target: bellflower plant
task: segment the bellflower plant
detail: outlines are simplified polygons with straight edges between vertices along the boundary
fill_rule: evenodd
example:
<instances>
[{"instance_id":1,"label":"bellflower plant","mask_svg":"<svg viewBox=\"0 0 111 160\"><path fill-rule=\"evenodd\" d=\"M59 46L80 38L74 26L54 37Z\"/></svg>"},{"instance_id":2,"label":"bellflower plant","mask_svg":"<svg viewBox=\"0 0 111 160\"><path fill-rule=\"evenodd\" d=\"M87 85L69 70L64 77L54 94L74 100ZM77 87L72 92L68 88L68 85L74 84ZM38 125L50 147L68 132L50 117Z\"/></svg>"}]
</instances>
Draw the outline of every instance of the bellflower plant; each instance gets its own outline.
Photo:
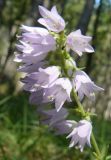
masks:
<instances>
[{"instance_id":1,"label":"bellflower plant","mask_svg":"<svg viewBox=\"0 0 111 160\"><path fill-rule=\"evenodd\" d=\"M96 159L101 160L101 153L95 139L94 135L92 131L91 113L85 111L83 105L82 107L81 101L85 96L92 100L96 99L95 98L95 92L104 90L102 88L96 85L82 69L78 68L76 63L74 59L71 55L69 51L72 50L80 56L82 56L84 52L92 53L94 51L93 47L88 43L93 39L89 36L82 35L80 29L77 30L67 35L65 30L65 22L63 18L59 14L55 6L52 7L51 12L42 6L39 6L39 11L42 18L38 18L38 22L47 28L35 27L31 27L23 25L20 28L22 32L20 36L18 37L19 41L16 46L17 50L15 57L15 61L21 64L17 70L25 73L25 77L20 80L24 83L23 89L30 93L30 103L37 105L37 111L40 116L40 121L42 125L47 125L50 129L54 131L56 135L61 135L66 134L66 138L71 138L71 141L69 147L78 147L82 152L86 144L94 149L94 154ZM67 119L69 114L70 107L72 106L75 101L77 109L74 108L75 115L78 111L78 114L79 121L77 123L74 119L72 120Z\"/></svg>"}]
</instances>

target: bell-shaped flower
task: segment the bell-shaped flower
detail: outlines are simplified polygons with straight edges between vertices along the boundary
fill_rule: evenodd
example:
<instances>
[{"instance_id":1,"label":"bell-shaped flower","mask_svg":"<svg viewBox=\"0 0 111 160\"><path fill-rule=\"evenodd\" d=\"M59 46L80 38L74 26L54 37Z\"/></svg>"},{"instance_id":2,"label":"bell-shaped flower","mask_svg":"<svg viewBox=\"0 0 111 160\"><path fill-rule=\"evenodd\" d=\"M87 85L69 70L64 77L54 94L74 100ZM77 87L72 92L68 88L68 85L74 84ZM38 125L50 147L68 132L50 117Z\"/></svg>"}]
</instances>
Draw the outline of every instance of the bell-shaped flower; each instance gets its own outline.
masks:
<instances>
[{"instance_id":1,"label":"bell-shaped flower","mask_svg":"<svg viewBox=\"0 0 111 160\"><path fill-rule=\"evenodd\" d=\"M48 67L44 69L40 68L39 67L38 72L34 72L28 75L23 79L22 80L23 83L25 83L24 88L26 90L28 90L32 92L38 91L37 90L42 88L46 88L58 78L61 72L60 73L60 68L56 66L50 66L52 67Z\"/></svg>"},{"instance_id":2,"label":"bell-shaped flower","mask_svg":"<svg viewBox=\"0 0 111 160\"><path fill-rule=\"evenodd\" d=\"M53 51L56 49L56 42L53 36L49 34L48 30L43 28L38 27L34 27L22 26L21 28L23 33L22 34L19 41L20 43L16 45L16 46L18 50L18 54L15 55L15 57L14 61L19 62L21 62L25 64L22 66L20 66L20 70L24 71L27 70L26 72L30 71L30 65L32 68L32 72L35 67L35 64L39 63L45 59L48 53L48 52ZM40 67L44 66L45 65L40 65Z\"/></svg>"},{"instance_id":3,"label":"bell-shaped flower","mask_svg":"<svg viewBox=\"0 0 111 160\"><path fill-rule=\"evenodd\" d=\"M90 42L92 38L90 36L86 36L82 35L81 30L77 30L75 31L70 33L67 37L66 43L66 47L68 50L71 49L75 52L80 56L82 56L83 53L81 52L87 52L91 53L95 51L94 50L90 44L88 43Z\"/></svg>"},{"instance_id":4,"label":"bell-shaped flower","mask_svg":"<svg viewBox=\"0 0 111 160\"><path fill-rule=\"evenodd\" d=\"M50 109L46 110L46 106L44 107L39 107L38 112L41 117L41 123L47 125L48 125L53 128L54 125L55 127L55 124L60 122L64 120L68 115L68 113L67 109L63 108L58 112L57 113L56 109Z\"/></svg>"},{"instance_id":5,"label":"bell-shaped flower","mask_svg":"<svg viewBox=\"0 0 111 160\"><path fill-rule=\"evenodd\" d=\"M95 96L94 92L100 91L104 90L104 89L100 87L95 84L94 83L84 71L78 70L77 72L76 70L73 81L73 86L74 86L76 91L78 92L78 97L79 95L80 100L82 100L84 96L85 95L92 100L95 100Z\"/></svg>"},{"instance_id":6,"label":"bell-shaped flower","mask_svg":"<svg viewBox=\"0 0 111 160\"><path fill-rule=\"evenodd\" d=\"M21 30L22 30L22 34L19 39L20 39L20 43L21 43L20 45L16 45L19 51L27 54L42 53L42 52L45 53L56 49L56 44L55 40L52 35L49 34L48 30L40 27L31 27L22 25Z\"/></svg>"},{"instance_id":7,"label":"bell-shaped flower","mask_svg":"<svg viewBox=\"0 0 111 160\"><path fill-rule=\"evenodd\" d=\"M23 25L21 27L22 32L25 33L32 33L39 36L40 35L41 36L45 36L49 34L48 30L44 28L38 27L31 27Z\"/></svg>"},{"instance_id":8,"label":"bell-shaped flower","mask_svg":"<svg viewBox=\"0 0 111 160\"><path fill-rule=\"evenodd\" d=\"M70 134L68 133L72 132L73 128L75 127L77 123L75 121L71 120L63 120L58 122L53 125L53 129L55 130L55 134L57 135ZM61 110L60 109L60 111L61 111Z\"/></svg>"},{"instance_id":9,"label":"bell-shaped flower","mask_svg":"<svg viewBox=\"0 0 111 160\"><path fill-rule=\"evenodd\" d=\"M32 64L29 63L28 65L28 63L22 66L19 66L19 68L17 70L21 72L24 72L29 74L33 72L37 72L38 70L38 68L45 68L45 67L47 64L48 63L44 61L40 61L40 62Z\"/></svg>"},{"instance_id":10,"label":"bell-shaped flower","mask_svg":"<svg viewBox=\"0 0 111 160\"><path fill-rule=\"evenodd\" d=\"M70 94L72 89L72 86L70 80L67 78L60 78L56 80L53 84L48 87L50 88L45 89L44 94L44 102L55 101L55 105L57 112L61 109L66 100L69 102L71 102Z\"/></svg>"},{"instance_id":11,"label":"bell-shaped flower","mask_svg":"<svg viewBox=\"0 0 111 160\"><path fill-rule=\"evenodd\" d=\"M43 88L40 89L34 92L31 92L31 94L29 100L30 104L37 105L39 105L40 106L43 100L43 96L44 92Z\"/></svg>"},{"instance_id":12,"label":"bell-shaped flower","mask_svg":"<svg viewBox=\"0 0 111 160\"><path fill-rule=\"evenodd\" d=\"M86 145L91 146L90 142L90 138L92 130L92 127L91 122L90 122L86 120L83 120L79 121L76 125L76 126L73 130L67 137L67 138L71 138L71 141L69 147L72 147L76 145L79 149L80 148L81 153L82 152L84 148L85 144L88 144Z\"/></svg>"},{"instance_id":13,"label":"bell-shaped flower","mask_svg":"<svg viewBox=\"0 0 111 160\"><path fill-rule=\"evenodd\" d=\"M39 23L45 26L48 30L58 33L64 30L65 26L65 22L63 18L59 15L57 10L56 7L57 6L53 6L50 12L49 10L48 10L42 6L39 6L39 11L41 15L43 18L40 18L38 21Z\"/></svg>"},{"instance_id":14,"label":"bell-shaped flower","mask_svg":"<svg viewBox=\"0 0 111 160\"><path fill-rule=\"evenodd\" d=\"M33 43L31 39L28 42L24 40L20 41L20 44L17 44L16 46L19 52L23 53L18 55L17 55L15 59L16 62L21 62L25 63L29 62L31 63L35 63L44 59L46 56L48 52L53 51L56 49L56 44L55 39L50 35L46 35L48 36L42 36L40 41L39 39L39 41L35 40L36 42Z\"/></svg>"}]
</instances>

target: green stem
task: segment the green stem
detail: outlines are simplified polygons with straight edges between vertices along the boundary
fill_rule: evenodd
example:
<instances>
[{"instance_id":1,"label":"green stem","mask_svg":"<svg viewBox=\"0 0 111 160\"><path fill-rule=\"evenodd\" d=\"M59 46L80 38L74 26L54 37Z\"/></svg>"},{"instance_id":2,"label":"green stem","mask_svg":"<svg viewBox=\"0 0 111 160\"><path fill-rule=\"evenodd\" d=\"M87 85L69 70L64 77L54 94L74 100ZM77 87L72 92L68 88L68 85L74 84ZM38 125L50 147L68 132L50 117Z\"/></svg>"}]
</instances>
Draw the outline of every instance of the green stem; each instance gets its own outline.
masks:
<instances>
[{"instance_id":1,"label":"green stem","mask_svg":"<svg viewBox=\"0 0 111 160\"><path fill-rule=\"evenodd\" d=\"M98 146L93 133L92 131L91 138L93 146L94 147L99 159L101 160L101 159L100 156L101 158L101 153Z\"/></svg>"},{"instance_id":2,"label":"green stem","mask_svg":"<svg viewBox=\"0 0 111 160\"><path fill-rule=\"evenodd\" d=\"M75 93L73 89L72 93L73 92L74 99L75 99L79 109L80 109L82 116L85 116L86 114L81 103L80 102L78 97L76 93L76 91Z\"/></svg>"},{"instance_id":3,"label":"green stem","mask_svg":"<svg viewBox=\"0 0 111 160\"><path fill-rule=\"evenodd\" d=\"M70 80L70 77L68 75L68 70L66 65L66 61L67 57L71 62L72 60L72 59L68 53L67 55L67 52L62 50L62 48L64 45L64 40L65 36L64 32L61 32L61 34L59 38L60 38L59 41L59 43L60 53L59 53L61 57L60 56L61 60L62 67L67 78L68 76ZM76 92L74 90L72 91L73 93L73 97L75 100L77 104L79 109L82 116L83 117L87 120L90 120L90 115L86 113L82 105ZM97 160L101 160L101 153L98 146L95 138L93 133L92 131L91 137L91 141L93 146L95 150L96 155L95 153L95 155L97 159ZM75 66L74 69L75 71ZM77 68L76 69L77 71Z\"/></svg>"},{"instance_id":4,"label":"green stem","mask_svg":"<svg viewBox=\"0 0 111 160\"><path fill-rule=\"evenodd\" d=\"M76 101L77 104L79 109L80 110L83 117L86 117L86 119L90 119L90 117L87 117L86 112L85 112L81 103L76 93L76 91L75 93L73 89L73 96ZM97 160L101 160L100 156L101 158L101 153L99 149L98 145L94 136L93 132L92 131L91 138L92 144L95 150L97 157L95 157L99 159Z\"/></svg>"}]
</instances>

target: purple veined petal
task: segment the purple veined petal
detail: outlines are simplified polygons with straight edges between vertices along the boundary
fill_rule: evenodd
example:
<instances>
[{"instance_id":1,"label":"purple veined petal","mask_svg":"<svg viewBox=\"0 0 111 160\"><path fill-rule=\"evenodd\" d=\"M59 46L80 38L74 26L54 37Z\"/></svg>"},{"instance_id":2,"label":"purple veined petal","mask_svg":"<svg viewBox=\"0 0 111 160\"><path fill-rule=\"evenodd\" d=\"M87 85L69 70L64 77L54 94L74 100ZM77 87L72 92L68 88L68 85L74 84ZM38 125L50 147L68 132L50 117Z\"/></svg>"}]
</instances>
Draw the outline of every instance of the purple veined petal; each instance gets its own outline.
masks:
<instances>
[{"instance_id":1,"label":"purple veined petal","mask_svg":"<svg viewBox=\"0 0 111 160\"><path fill-rule=\"evenodd\" d=\"M46 89L44 93L44 100L45 102L49 100L50 101L51 99L55 100L55 106L57 110L58 113L59 111L62 107L66 100L69 101L71 101L70 95L72 88L71 81L70 83L69 79L65 78L59 78L50 85L49 84L49 88Z\"/></svg>"},{"instance_id":2,"label":"purple veined petal","mask_svg":"<svg viewBox=\"0 0 111 160\"><path fill-rule=\"evenodd\" d=\"M40 89L42 88L46 88L47 91L48 86L56 80L59 76L61 72L60 73L59 67L55 66L50 66L52 67L48 67L44 69L40 68L39 67L38 72L33 72L29 74L23 79L22 80L23 83L25 83L24 87L24 91L25 90L32 92L35 92Z\"/></svg>"},{"instance_id":3,"label":"purple veined petal","mask_svg":"<svg viewBox=\"0 0 111 160\"><path fill-rule=\"evenodd\" d=\"M35 33L36 34L45 36L45 35L49 34L48 30L44 28L38 27L31 27L23 25L22 24L21 29L22 31L31 33Z\"/></svg>"},{"instance_id":4,"label":"purple veined petal","mask_svg":"<svg viewBox=\"0 0 111 160\"><path fill-rule=\"evenodd\" d=\"M47 76L48 74L48 79L50 84L54 82L59 76L61 72L60 73L60 68L57 66L50 66L52 67L48 67L45 69L39 68L39 72L40 72L44 74L44 72Z\"/></svg>"},{"instance_id":5,"label":"purple veined petal","mask_svg":"<svg viewBox=\"0 0 111 160\"><path fill-rule=\"evenodd\" d=\"M59 26L55 28L55 24L53 23L52 22L50 19L40 18L38 21L39 23L45 26L48 30L53 30L51 31L57 32L59 30Z\"/></svg>"},{"instance_id":6,"label":"purple veined petal","mask_svg":"<svg viewBox=\"0 0 111 160\"><path fill-rule=\"evenodd\" d=\"M41 6L39 6L39 11L41 15L43 18L48 18L46 17L50 16L50 11L48 11L45 7Z\"/></svg>"},{"instance_id":7,"label":"purple veined petal","mask_svg":"<svg viewBox=\"0 0 111 160\"><path fill-rule=\"evenodd\" d=\"M64 95L64 91L61 95L61 92L60 94L58 93L55 100L55 106L58 113L67 99L67 95L65 93Z\"/></svg>"},{"instance_id":8,"label":"purple veined petal","mask_svg":"<svg viewBox=\"0 0 111 160\"><path fill-rule=\"evenodd\" d=\"M48 10L42 6L39 6L39 11L41 15L43 18L40 18L38 21L39 23L43 25L47 28L49 29L47 30L51 30L51 31L59 33L60 32L63 30L64 30L65 26L65 22L63 18L59 15L55 6L53 7L52 7L51 11Z\"/></svg>"},{"instance_id":9,"label":"purple veined petal","mask_svg":"<svg viewBox=\"0 0 111 160\"><path fill-rule=\"evenodd\" d=\"M88 42L90 42L92 39L92 37L83 35L82 34L80 29L79 29L75 31L70 33L70 36L74 36L72 35L79 37L77 38L81 38L87 41Z\"/></svg>"},{"instance_id":10,"label":"purple veined petal","mask_svg":"<svg viewBox=\"0 0 111 160\"><path fill-rule=\"evenodd\" d=\"M22 66L21 65L18 69L18 71L28 73L37 72L39 67L45 68L43 67L45 67L47 63L45 62L41 62L43 61L33 64L26 64Z\"/></svg>"},{"instance_id":11,"label":"purple veined petal","mask_svg":"<svg viewBox=\"0 0 111 160\"><path fill-rule=\"evenodd\" d=\"M21 38L22 40L22 41L32 44L40 44L42 42L43 38L43 37L34 33L23 33Z\"/></svg>"},{"instance_id":12,"label":"purple veined petal","mask_svg":"<svg viewBox=\"0 0 111 160\"><path fill-rule=\"evenodd\" d=\"M92 38L90 36L86 36L82 35L80 30L76 30L78 31L72 32L67 36L66 45L66 47L71 49L75 52L80 56L82 56L83 52L87 52L91 53L95 51L94 50L89 43L90 42Z\"/></svg>"},{"instance_id":13,"label":"purple veined petal","mask_svg":"<svg viewBox=\"0 0 111 160\"><path fill-rule=\"evenodd\" d=\"M72 89L72 86L70 80L67 78L60 78L54 83L57 85L63 86L61 87L66 91L68 96L70 97L70 93Z\"/></svg>"},{"instance_id":14,"label":"purple veined petal","mask_svg":"<svg viewBox=\"0 0 111 160\"><path fill-rule=\"evenodd\" d=\"M87 74L83 71L79 70L80 71L76 71L75 76L75 81L82 81L83 83L90 82L91 82L91 80Z\"/></svg>"},{"instance_id":15,"label":"purple veined petal","mask_svg":"<svg viewBox=\"0 0 111 160\"><path fill-rule=\"evenodd\" d=\"M22 62L28 64L34 64L39 62L45 59L47 55L47 53L44 54L42 53L35 55L28 55L20 54L20 57L18 54L17 57L16 56L15 61L20 62Z\"/></svg>"},{"instance_id":16,"label":"purple veined petal","mask_svg":"<svg viewBox=\"0 0 111 160\"><path fill-rule=\"evenodd\" d=\"M58 16L59 14L57 10L56 6L53 6L51 10L52 13Z\"/></svg>"},{"instance_id":17,"label":"purple veined petal","mask_svg":"<svg viewBox=\"0 0 111 160\"><path fill-rule=\"evenodd\" d=\"M21 52L23 52L29 54L33 51L33 48L28 44L24 42L23 41L24 44L23 45L19 44L16 44L16 48Z\"/></svg>"},{"instance_id":18,"label":"purple veined petal","mask_svg":"<svg viewBox=\"0 0 111 160\"><path fill-rule=\"evenodd\" d=\"M21 43L16 45L16 46L19 52L20 53L21 53L20 55L16 55L15 60L17 62L21 62L26 64L24 65L31 64L32 64L40 62L45 59L48 53L48 52L53 51L56 49L56 42L52 35L50 35L48 31L41 28L37 28L35 29L34 27L34 29L30 27L24 26L23 25L22 29L25 30L21 37L21 40L18 41ZM43 30L43 35L42 33Z\"/></svg>"},{"instance_id":19,"label":"purple veined petal","mask_svg":"<svg viewBox=\"0 0 111 160\"><path fill-rule=\"evenodd\" d=\"M51 35L49 37L49 35L45 37L41 40L40 44L36 42L34 45L34 43L30 44L32 43L28 43L21 41L20 40L21 44L20 45L16 45L17 49L22 52L26 54L31 54L38 53L43 52L41 53L46 53L50 51L52 51L56 49L56 43L54 39Z\"/></svg>"},{"instance_id":20,"label":"purple veined petal","mask_svg":"<svg viewBox=\"0 0 111 160\"><path fill-rule=\"evenodd\" d=\"M100 87L95 84L94 85L94 81L93 84L92 89L98 91L104 91L104 89Z\"/></svg>"},{"instance_id":21,"label":"purple veined petal","mask_svg":"<svg viewBox=\"0 0 111 160\"><path fill-rule=\"evenodd\" d=\"M33 73L29 75L30 77L31 78L37 81L37 85L38 83L41 87L46 88L58 78L61 72L60 73L59 67L55 66L50 66L52 67L48 67L45 69L40 68L39 67L38 72Z\"/></svg>"},{"instance_id":22,"label":"purple veined petal","mask_svg":"<svg viewBox=\"0 0 111 160\"><path fill-rule=\"evenodd\" d=\"M39 46L43 45L48 46L50 45L51 46L55 47L56 43L55 40L52 35L49 35L49 34L45 36L42 36L31 33L23 33L22 36L22 42L23 42L31 46L31 47L35 47L36 45Z\"/></svg>"},{"instance_id":23,"label":"purple veined petal","mask_svg":"<svg viewBox=\"0 0 111 160\"><path fill-rule=\"evenodd\" d=\"M90 99L94 101L95 99L95 95L94 93L98 91L103 91L104 89L95 85L93 81L91 81L91 80L88 76L84 71L79 71L81 70L77 71L76 72L74 76L74 79L72 81L73 87L76 88L76 92L78 92L78 97L79 95L80 100L82 100L85 94L89 99Z\"/></svg>"}]
</instances>

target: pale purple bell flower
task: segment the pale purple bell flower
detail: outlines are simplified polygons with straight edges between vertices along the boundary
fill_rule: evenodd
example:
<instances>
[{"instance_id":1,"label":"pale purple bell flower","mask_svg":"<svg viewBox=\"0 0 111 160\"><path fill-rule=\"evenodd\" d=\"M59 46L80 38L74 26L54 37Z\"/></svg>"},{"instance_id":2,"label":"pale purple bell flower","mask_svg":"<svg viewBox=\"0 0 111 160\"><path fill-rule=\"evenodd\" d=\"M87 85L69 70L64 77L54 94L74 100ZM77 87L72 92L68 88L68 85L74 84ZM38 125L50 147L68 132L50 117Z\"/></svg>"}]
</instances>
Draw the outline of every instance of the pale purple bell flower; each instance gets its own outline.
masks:
<instances>
[{"instance_id":1,"label":"pale purple bell flower","mask_svg":"<svg viewBox=\"0 0 111 160\"><path fill-rule=\"evenodd\" d=\"M23 78L21 78L21 82L24 83L23 88L25 91L34 92L36 92L38 89L38 85L34 85L36 84L36 80L33 79L28 76L27 76ZM40 90L40 87L39 88Z\"/></svg>"},{"instance_id":2,"label":"pale purple bell flower","mask_svg":"<svg viewBox=\"0 0 111 160\"><path fill-rule=\"evenodd\" d=\"M73 128L75 127L77 123L75 121L71 120L63 120L59 122L54 124L53 127L54 130L56 135L70 134L68 133L72 132Z\"/></svg>"},{"instance_id":3,"label":"pale purple bell flower","mask_svg":"<svg viewBox=\"0 0 111 160\"><path fill-rule=\"evenodd\" d=\"M31 55L35 56L39 54L42 54L47 53L51 51L54 51L56 48L56 42L52 35L49 34L45 36L43 35L44 36L40 36L40 34L38 39L37 35L32 35L31 39L29 36L28 38L23 36L19 42L21 43L16 45L16 46L18 50L18 51L22 52L25 56L29 56ZM25 33L28 34L30 33Z\"/></svg>"},{"instance_id":4,"label":"pale purple bell flower","mask_svg":"<svg viewBox=\"0 0 111 160\"><path fill-rule=\"evenodd\" d=\"M39 23L45 26L48 30L58 33L64 30L65 26L65 22L64 20L59 14L56 8L56 6L53 6L51 10L52 11L47 10L45 7L41 6L39 6L39 11L41 15L43 18L40 18L38 21Z\"/></svg>"},{"instance_id":5,"label":"pale purple bell flower","mask_svg":"<svg viewBox=\"0 0 111 160\"><path fill-rule=\"evenodd\" d=\"M41 106L39 105L43 104L43 96L44 92L43 88L40 89L34 92L31 92L29 99L30 104L36 105ZM45 104L47 104L46 102Z\"/></svg>"},{"instance_id":6,"label":"pale purple bell flower","mask_svg":"<svg viewBox=\"0 0 111 160\"><path fill-rule=\"evenodd\" d=\"M31 52L31 54L36 52L36 53L40 53L43 52L43 53L55 50L56 48L56 44L55 40L53 36L49 34L48 30L40 27L31 27L22 25L21 29L22 29L23 32L21 36L20 37L21 41L19 41L25 44L26 42L27 46L29 43L29 46L33 48L33 52ZM34 51L35 49L35 52Z\"/></svg>"},{"instance_id":7,"label":"pale purple bell flower","mask_svg":"<svg viewBox=\"0 0 111 160\"><path fill-rule=\"evenodd\" d=\"M28 91L34 92L42 88L46 88L58 78L61 72L60 73L60 68L57 66L50 66L52 67L48 67L44 69L40 68L39 67L38 72L34 72L28 75L23 79L22 80L23 83L25 83L24 88L26 90L30 90Z\"/></svg>"},{"instance_id":8,"label":"pale purple bell flower","mask_svg":"<svg viewBox=\"0 0 111 160\"><path fill-rule=\"evenodd\" d=\"M48 30L44 28L38 27L32 27L24 25L21 25L21 28L19 29L21 29L23 33L34 33L36 35L45 36L49 34Z\"/></svg>"},{"instance_id":9,"label":"pale purple bell flower","mask_svg":"<svg viewBox=\"0 0 111 160\"><path fill-rule=\"evenodd\" d=\"M39 115L41 115L41 123L47 125L49 125L52 129L55 125L55 124L60 122L64 120L68 115L68 110L67 109L62 107L62 109L58 112L57 113L56 109L50 109L46 110L46 106L44 107L39 107L37 111L38 111Z\"/></svg>"},{"instance_id":10,"label":"pale purple bell flower","mask_svg":"<svg viewBox=\"0 0 111 160\"><path fill-rule=\"evenodd\" d=\"M73 32L72 32L67 36L66 45L67 50L71 49L75 52L80 56L82 56L83 52L87 52L91 53L95 51L94 50L93 47L88 43L91 41L92 37L88 36L86 36L82 35L80 28L79 30L77 30Z\"/></svg>"},{"instance_id":11,"label":"pale purple bell flower","mask_svg":"<svg viewBox=\"0 0 111 160\"><path fill-rule=\"evenodd\" d=\"M73 130L67 137L67 138L71 138L71 141L69 147L77 146L80 150L82 152L84 148L85 144L86 144L91 147L90 140L90 138L92 130L92 126L91 122L90 122L86 120L83 120L79 121L76 125L76 126Z\"/></svg>"},{"instance_id":12,"label":"pale purple bell flower","mask_svg":"<svg viewBox=\"0 0 111 160\"><path fill-rule=\"evenodd\" d=\"M72 87L70 80L67 78L58 78L54 83L49 86L49 88L45 89L44 94L44 102L55 101L55 105L57 112L61 109L66 100L69 102L71 102L70 93L71 93Z\"/></svg>"},{"instance_id":13,"label":"pale purple bell flower","mask_svg":"<svg viewBox=\"0 0 111 160\"><path fill-rule=\"evenodd\" d=\"M15 57L14 61L19 62L25 63L24 64L23 68L27 68L27 65L29 68L29 66L40 62L44 60L46 57L48 53L48 52L53 51L56 49L56 42L53 36L49 34L48 30L43 28L38 27L34 27L22 26L21 28L23 32L21 36L19 41L20 43L16 45L16 46L18 50L18 54L15 55ZM40 67L42 67L41 64ZM21 67L22 69L22 66Z\"/></svg>"},{"instance_id":14,"label":"pale purple bell flower","mask_svg":"<svg viewBox=\"0 0 111 160\"><path fill-rule=\"evenodd\" d=\"M45 61L40 61L40 62L32 64L29 63L28 65L28 63L24 65L18 67L20 68L16 69L20 72L24 72L29 74L33 72L37 72L38 70L38 68L45 68L47 66L47 62Z\"/></svg>"},{"instance_id":15,"label":"pale purple bell flower","mask_svg":"<svg viewBox=\"0 0 111 160\"><path fill-rule=\"evenodd\" d=\"M95 100L95 94L94 94L95 92L104 90L104 89L96 85L89 77L84 71L78 70L77 72L76 70L73 81L73 85L75 88L76 92L78 92L78 97L79 95L80 100L82 100L84 96L85 95L93 101Z\"/></svg>"},{"instance_id":16,"label":"pale purple bell flower","mask_svg":"<svg viewBox=\"0 0 111 160\"><path fill-rule=\"evenodd\" d=\"M16 54L15 57L14 61L17 62L21 63L19 62L24 63L25 66L38 63L44 60L46 57L48 53L45 53L41 52L43 53L29 54L31 55L21 54Z\"/></svg>"}]
</instances>

